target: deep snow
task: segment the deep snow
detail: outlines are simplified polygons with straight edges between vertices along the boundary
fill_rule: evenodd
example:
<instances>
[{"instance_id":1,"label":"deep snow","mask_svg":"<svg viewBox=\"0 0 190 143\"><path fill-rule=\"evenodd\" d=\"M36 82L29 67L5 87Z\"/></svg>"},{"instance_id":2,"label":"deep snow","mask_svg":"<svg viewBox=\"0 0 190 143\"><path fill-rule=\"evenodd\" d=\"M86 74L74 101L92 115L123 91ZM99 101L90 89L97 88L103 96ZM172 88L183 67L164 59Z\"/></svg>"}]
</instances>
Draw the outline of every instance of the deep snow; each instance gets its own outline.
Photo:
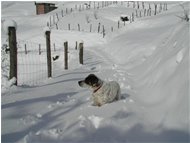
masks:
<instances>
[{"instance_id":1,"label":"deep snow","mask_svg":"<svg viewBox=\"0 0 190 143\"><path fill-rule=\"evenodd\" d=\"M107 32L104 39L100 33L94 32L90 33L86 21L86 15L89 15L91 24L96 24L100 21L108 26L115 25L120 15L125 13L129 14L135 10L131 7L127 9L125 5L117 4L98 10L98 21L93 18L94 10L87 10L79 12L75 11L61 19L58 24L61 29L57 30L55 26L51 31L51 41L59 45L60 50L52 53L60 55L59 59L53 62L53 77L50 79L43 79L43 82L34 86L25 85L16 87L12 86L12 82L7 80L8 66L8 58L4 51L1 53L2 57L2 78L1 82L2 94L2 104L1 108L2 114L1 120L2 124L2 142L17 142L21 143L46 142L136 142L189 142L189 45L189 23L182 20L175 15L183 15L183 9L179 6L179 2L170 2L168 6L169 10L161 13L156 16L137 18L134 23L129 23L113 32ZM43 30L46 25L50 15L54 14L59 11L64 6L69 8L84 2L63 2L57 3L59 7L57 10L53 11L48 14L36 16L34 2L2 2L2 26L7 19L11 19L17 21L17 35L20 42L26 41L45 44L44 32ZM91 91L79 87L77 82L86 77L89 73L94 73L106 81L114 80L118 81L121 87L122 100L99 107L95 107L91 105L90 96ZM64 70L62 45L64 41L69 41L69 70ZM78 52L75 48L75 41L84 41L84 65L78 65ZM80 22L84 27L83 31L77 31L76 29L68 30L64 25L64 20L77 23ZM5 44L7 36L5 31L2 27L1 45ZM34 52L27 55L34 56L33 61L38 59ZM185 9L189 9L189 2L184 2ZM46 61L45 53L39 60ZM19 50L19 52L24 52L23 44ZM34 45L29 48L35 51L36 46ZM27 78L23 78L22 81L28 83ZM22 68L22 61L20 57L20 67ZM31 62L30 58L22 57ZM40 80L37 75L36 80ZM150 2L152 6L154 2ZM21 9L24 5L25 9Z\"/></svg>"}]
</instances>

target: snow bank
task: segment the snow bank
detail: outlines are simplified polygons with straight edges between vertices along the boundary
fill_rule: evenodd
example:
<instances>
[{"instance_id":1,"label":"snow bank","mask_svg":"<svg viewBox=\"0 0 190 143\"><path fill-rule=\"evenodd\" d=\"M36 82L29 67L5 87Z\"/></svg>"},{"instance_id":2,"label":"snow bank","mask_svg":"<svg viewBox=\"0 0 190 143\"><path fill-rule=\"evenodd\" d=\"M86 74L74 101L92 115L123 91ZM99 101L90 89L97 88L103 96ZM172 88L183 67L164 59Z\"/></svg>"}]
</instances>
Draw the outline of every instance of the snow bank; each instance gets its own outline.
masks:
<instances>
[{"instance_id":1,"label":"snow bank","mask_svg":"<svg viewBox=\"0 0 190 143\"><path fill-rule=\"evenodd\" d=\"M7 20L3 21L3 22L2 26L3 24L3 29L6 34L8 34L8 28L11 27L15 27L16 30L17 28L17 23L13 20Z\"/></svg>"}]
</instances>

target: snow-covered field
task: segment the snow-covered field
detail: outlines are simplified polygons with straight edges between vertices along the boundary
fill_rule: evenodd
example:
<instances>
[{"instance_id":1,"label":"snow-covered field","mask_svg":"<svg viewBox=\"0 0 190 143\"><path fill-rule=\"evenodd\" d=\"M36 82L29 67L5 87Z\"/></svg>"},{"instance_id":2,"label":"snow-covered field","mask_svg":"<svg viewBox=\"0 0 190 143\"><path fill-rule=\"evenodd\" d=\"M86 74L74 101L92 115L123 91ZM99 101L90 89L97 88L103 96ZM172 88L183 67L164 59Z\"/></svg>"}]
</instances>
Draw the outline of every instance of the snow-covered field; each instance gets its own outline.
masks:
<instances>
[{"instance_id":1,"label":"snow-covered field","mask_svg":"<svg viewBox=\"0 0 190 143\"><path fill-rule=\"evenodd\" d=\"M118 30L117 25L120 15L131 15L131 13L136 11L131 2L129 8L127 2L112 4L107 7L94 10L74 11L59 19L58 24L59 30L53 24L51 34L51 42L56 44L57 51L54 51L52 45L52 54L61 56L58 60L52 61L53 67L53 77L47 80L46 61L46 53L43 51L39 57L38 52L38 45L42 43L42 50L45 50L45 44L44 29L51 16L66 8L71 9L86 2L57 2L58 8L50 13L41 15L35 15L35 7L34 2L18 2L1 2L1 21L2 27L1 42L1 46L6 43L7 37L4 27L4 22L11 19L17 22L17 37L19 46L18 49L19 53L18 60L19 75L22 86L11 86L14 79L8 82L8 55L2 50L1 90L1 126L1 137L3 143L17 142L18 143L31 143L94 142L149 142L153 143L158 142L179 142L187 143L190 141L189 122L189 54L190 40L189 23L182 20L177 16L183 16L184 12L182 8L179 4L183 5L185 9L189 10L190 2L168 2L168 10L162 12L155 16L150 16L135 18L135 22L123 24ZM90 98L91 93L88 89L80 88L77 81L84 79L89 73L94 73L102 79L106 81L114 80L120 83L121 89L121 93L123 98L119 101L99 107L92 106ZM78 50L75 50L75 41L84 42L84 65L80 65L78 61ZM63 42L69 42L69 69L64 71L64 61ZM99 22L105 26L106 35L103 39L102 33L96 31ZM28 50L28 55L24 54L24 46L25 42L29 45ZM66 29L69 23L75 23L76 28L71 26L71 30ZM151 5L154 10L154 2L146 2L144 7ZM92 31L89 33L89 24L96 25L96 28L92 27ZM79 22L82 30L78 31L77 25ZM41 81L34 84L30 84L31 81ZM115 26L113 33L109 30ZM27 70L28 74L21 71ZM95 12L98 16L95 20Z\"/></svg>"}]
</instances>

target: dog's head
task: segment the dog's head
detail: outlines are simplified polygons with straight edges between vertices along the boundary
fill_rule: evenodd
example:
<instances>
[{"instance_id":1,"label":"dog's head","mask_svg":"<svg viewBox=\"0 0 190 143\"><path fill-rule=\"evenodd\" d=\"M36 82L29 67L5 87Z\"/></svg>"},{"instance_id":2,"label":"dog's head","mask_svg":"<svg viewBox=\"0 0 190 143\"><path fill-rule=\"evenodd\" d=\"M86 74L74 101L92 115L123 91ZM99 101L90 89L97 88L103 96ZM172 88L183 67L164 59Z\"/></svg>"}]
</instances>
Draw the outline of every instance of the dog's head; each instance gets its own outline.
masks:
<instances>
[{"instance_id":1,"label":"dog's head","mask_svg":"<svg viewBox=\"0 0 190 143\"><path fill-rule=\"evenodd\" d=\"M91 75L88 75L85 79L78 82L79 86L81 87L85 87L95 89L100 86L101 86L102 82L98 77L93 74L89 74Z\"/></svg>"}]
</instances>

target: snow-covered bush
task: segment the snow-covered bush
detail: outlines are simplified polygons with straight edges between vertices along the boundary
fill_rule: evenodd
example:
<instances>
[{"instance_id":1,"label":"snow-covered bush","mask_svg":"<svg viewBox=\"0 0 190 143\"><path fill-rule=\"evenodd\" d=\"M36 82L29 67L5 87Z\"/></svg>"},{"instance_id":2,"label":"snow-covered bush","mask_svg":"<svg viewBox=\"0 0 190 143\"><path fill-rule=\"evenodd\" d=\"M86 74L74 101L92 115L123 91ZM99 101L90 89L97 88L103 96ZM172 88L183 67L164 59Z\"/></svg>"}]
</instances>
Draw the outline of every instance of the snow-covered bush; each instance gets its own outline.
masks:
<instances>
[{"instance_id":1,"label":"snow-covered bush","mask_svg":"<svg viewBox=\"0 0 190 143\"><path fill-rule=\"evenodd\" d=\"M6 45L8 44L3 44L1 50L1 85L2 93L3 93L9 89L16 81L16 78L15 77L9 80L10 64L10 60L9 55L10 54L6 53L6 49L8 49L10 48Z\"/></svg>"}]
</instances>

